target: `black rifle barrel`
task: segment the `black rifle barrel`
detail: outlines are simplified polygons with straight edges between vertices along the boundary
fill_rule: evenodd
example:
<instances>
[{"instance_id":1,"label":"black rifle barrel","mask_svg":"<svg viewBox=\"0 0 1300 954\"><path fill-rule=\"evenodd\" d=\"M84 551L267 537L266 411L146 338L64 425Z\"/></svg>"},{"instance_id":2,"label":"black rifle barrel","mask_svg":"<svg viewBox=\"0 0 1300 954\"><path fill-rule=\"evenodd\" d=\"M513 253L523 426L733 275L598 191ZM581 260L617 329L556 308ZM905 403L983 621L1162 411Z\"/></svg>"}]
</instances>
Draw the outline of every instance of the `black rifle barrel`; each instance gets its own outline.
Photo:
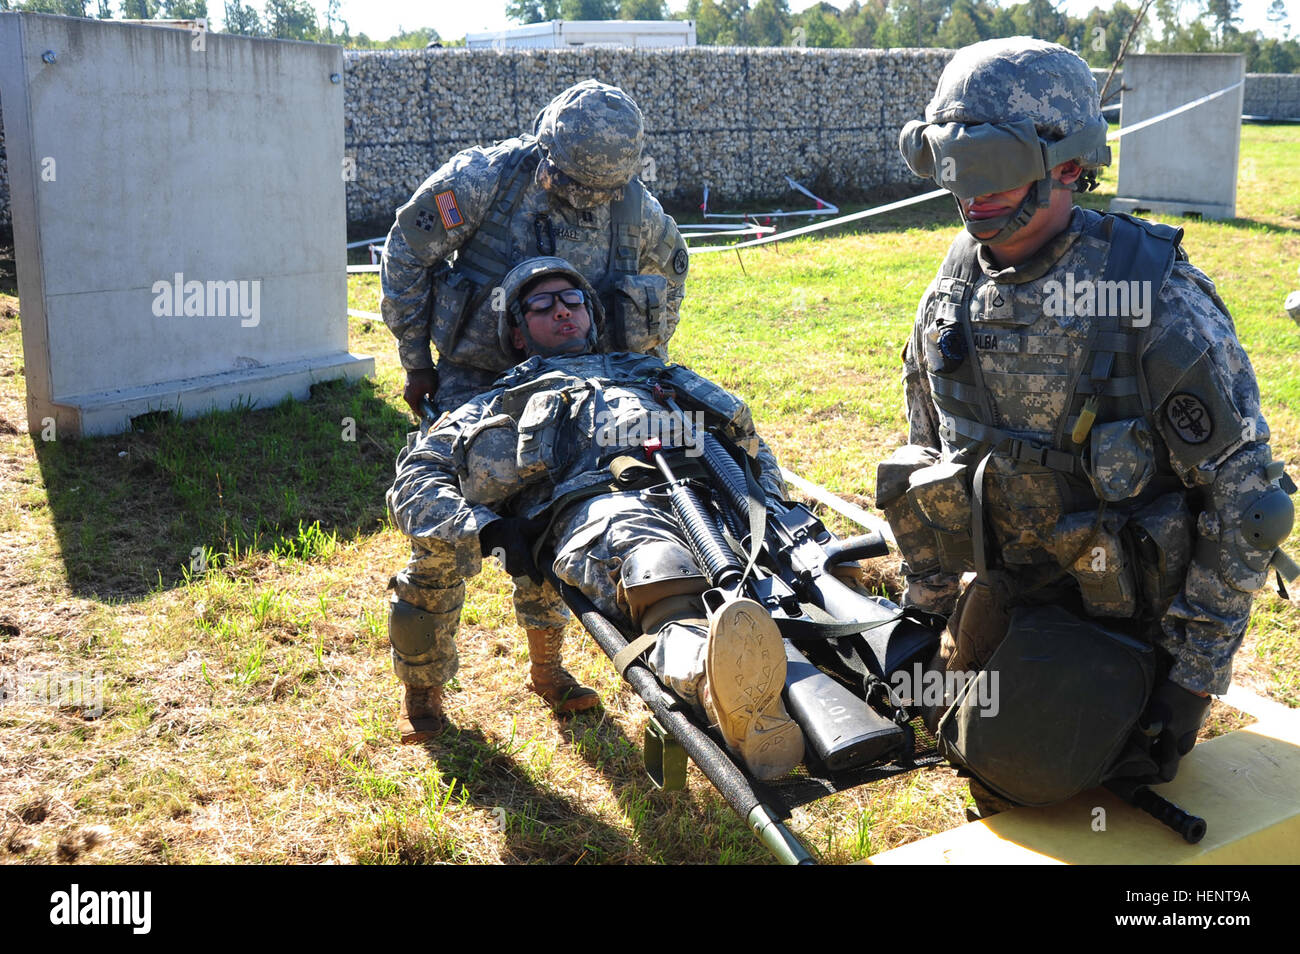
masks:
<instances>
[{"instance_id":1,"label":"black rifle barrel","mask_svg":"<svg viewBox=\"0 0 1300 954\"><path fill-rule=\"evenodd\" d=\"M652 459L669 484L668 494L671 506L697 560L712 586L732 591L739 587L743 574L743 569L726 544L713 518L690 486L676 478L660 450L650 450Z\"/></svg>"},{"instance_id":2,"label":"black rifle barrel","mask_svg":"<svg viewBox=\"0 0 1300 954\"><path fill-rule=\"evenodd\" d=\"M1148 785L1126 781L1122 779L1113 779L1104 783L1106 788L1128 803L1144 811L1177 833L1190 844L1197 844L1202 840L1208 828L1204 819L1191 814L1152 790Z\"/></svg>"},{"instance_id":3,"label":"black rifle barrel","mask_svg":"<svg viewBox=\"0 0 1300 954\"><path fill-rule=\"evenodd\" d=\"M817 668L786 638L784 644L787 661L785 695L789 710L804 732L806 741L831 771L844 771L876 762L902 746L905 736L901 728L878 714L861 698ZM725 496L723 503L724 514L733 510L738 521L747 513L750 505L745 474L712 434L704 434L704 460L706 468ZM681 513L674 508L685 530L685 522ZM669 472L664 464L661 469L670 480ZM692 497L693 505L698 506L698 498Z\"/></svg>"},{"instance_id":4,"label":"black rifle barrel","mask_svg":"<svg viewBox=\"0 0 1300 954\"><path fill-rule=\"evenodd\" d=\"M740 467L721 445L715 436L706 432L703 435L703 459L707 469L721 487L733 509L742 517L747 514L749 505L746 479Z\"/></svg>"}]
</instances>

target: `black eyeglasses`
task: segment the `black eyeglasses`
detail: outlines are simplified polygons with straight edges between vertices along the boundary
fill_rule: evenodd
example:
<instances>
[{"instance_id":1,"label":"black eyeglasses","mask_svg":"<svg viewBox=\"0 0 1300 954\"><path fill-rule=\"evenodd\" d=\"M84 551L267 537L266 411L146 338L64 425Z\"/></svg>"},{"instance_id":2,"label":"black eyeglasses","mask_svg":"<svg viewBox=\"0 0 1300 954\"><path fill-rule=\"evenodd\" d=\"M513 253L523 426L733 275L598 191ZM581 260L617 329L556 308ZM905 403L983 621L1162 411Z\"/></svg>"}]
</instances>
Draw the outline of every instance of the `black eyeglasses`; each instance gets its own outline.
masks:
<instances>
[{"instance_id":1,"label":"black eyeglasses","mask_svg":"<svg viewBox=\"0 0 1300 954\"><path fill-rule=\"evenodd\" d=\"M585 306L587 299L586 293L582 289L570 288L557 291L541 292L527 297L523 302L525 313L531 313L536 312L541 313L550 311L554 306L557 299L567 306L572 307Z\"/></svg>"}]
</instances>

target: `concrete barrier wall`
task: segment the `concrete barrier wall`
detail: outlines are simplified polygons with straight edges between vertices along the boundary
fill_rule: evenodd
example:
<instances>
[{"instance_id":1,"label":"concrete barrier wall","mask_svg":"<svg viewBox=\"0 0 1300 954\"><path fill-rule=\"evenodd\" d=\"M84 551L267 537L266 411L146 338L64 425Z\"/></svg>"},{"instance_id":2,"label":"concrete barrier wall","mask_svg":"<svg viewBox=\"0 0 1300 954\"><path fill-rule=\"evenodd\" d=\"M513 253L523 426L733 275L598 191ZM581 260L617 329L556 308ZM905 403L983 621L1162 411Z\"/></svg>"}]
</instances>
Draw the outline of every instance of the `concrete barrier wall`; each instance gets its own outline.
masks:
<instances>
[{"instance_id":1,"label":"concrete barrier wall","mask_svg":"<svg viewBox=\"0 0 1300 954\"><path fill-rule=\"evenodd\" d=\"M48 416L60 435L118 433L138 415L164 409L193 415L240 400L268 406L291 394L302 399L313 382L372 373L374 361L347 352L344 185L340 177L343 104L341 51L337 47L213 34L197 49L186 32L85 19L0 11L0 80L9 114L10 178L30 429L39 432Z\"/></svg>"},{"instance_id":2,"label":"concrete barrier wall","mask_svg":"<svg viewBox=\"0 0 1300 954\"><path fill-rule=\"evenodd\" d=\"M655 193L681 200L698 199L703 182L709 181L716 209L731 201L777 197L783 192L783 171L811 184L819 180L835 196L911 179L894 150L898 127L921 112L950 50L808 50L698 47L663 51L597 50L551 51L370 51L345 53L345 148L355 163L355 180L347 184L348 221L388 218L430 172L462 147L512 136L529 127L538 108L569 83L591 75L629 90L646 114ZM1300 74L1247 74L1243 111L1251 115L1300 118ZM0 121L0 225L9 225L9 197L3 131ZM1107 71L1097 70L1099 85Z\"/></svg>"}]
</instances>

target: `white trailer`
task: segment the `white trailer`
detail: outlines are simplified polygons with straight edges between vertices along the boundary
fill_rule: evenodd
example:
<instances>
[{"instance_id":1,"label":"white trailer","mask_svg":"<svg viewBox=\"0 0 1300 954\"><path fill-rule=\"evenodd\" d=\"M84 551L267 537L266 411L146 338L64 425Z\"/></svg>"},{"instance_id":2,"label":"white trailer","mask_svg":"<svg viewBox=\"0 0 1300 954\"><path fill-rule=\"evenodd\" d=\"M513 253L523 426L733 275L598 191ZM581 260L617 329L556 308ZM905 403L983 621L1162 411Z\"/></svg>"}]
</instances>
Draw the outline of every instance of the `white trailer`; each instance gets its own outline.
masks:
<instances>
[{"instance_id":1,"label":"white trailer","mask_svg":"<svg viewBox=\"0 0 1300 954\"><path fill-rule=\"evenodd\" d=\"M694 20L647 21L643 20L573 21L552 20L518 27L506 30L466 34L466 44L469 49L553 49L579 47L655 48L697 45Z\"/></svg>"}]
</instances>

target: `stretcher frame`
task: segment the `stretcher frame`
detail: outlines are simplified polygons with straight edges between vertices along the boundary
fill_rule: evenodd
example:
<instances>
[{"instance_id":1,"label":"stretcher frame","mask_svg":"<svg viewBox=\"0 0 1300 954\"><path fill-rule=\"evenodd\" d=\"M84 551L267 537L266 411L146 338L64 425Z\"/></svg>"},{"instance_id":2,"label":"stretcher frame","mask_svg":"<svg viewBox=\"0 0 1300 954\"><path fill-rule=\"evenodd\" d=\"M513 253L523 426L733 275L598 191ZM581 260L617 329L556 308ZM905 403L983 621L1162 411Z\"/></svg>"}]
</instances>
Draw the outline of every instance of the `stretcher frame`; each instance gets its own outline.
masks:
<instances>
[{"instance_id":1,"label":"stretcher frame","mask_svg":"<svg viewBox=\"0 0 1300 954\"><path fill-rule=\"evenodd\" d=\"M805 754L806 775L765 783L753 778L727 751L715 729L704 727L689 705L665 688L640 658L628 666L622 675L651 712L643 744L646 772L655 786L668 791L684 788L688 756L778 862L790 865L817 864L814 858L786 825L794 808L838 792L943 762L932 746L918 751L914 742L892 761L833 774L820 765L810 748ZM611 662L638 635L624 622L605 616L581 591L558 578L547 563L544 574ZM909 724L913 741L924 730L917 718Z\"/></svg>"}]
</instances>

